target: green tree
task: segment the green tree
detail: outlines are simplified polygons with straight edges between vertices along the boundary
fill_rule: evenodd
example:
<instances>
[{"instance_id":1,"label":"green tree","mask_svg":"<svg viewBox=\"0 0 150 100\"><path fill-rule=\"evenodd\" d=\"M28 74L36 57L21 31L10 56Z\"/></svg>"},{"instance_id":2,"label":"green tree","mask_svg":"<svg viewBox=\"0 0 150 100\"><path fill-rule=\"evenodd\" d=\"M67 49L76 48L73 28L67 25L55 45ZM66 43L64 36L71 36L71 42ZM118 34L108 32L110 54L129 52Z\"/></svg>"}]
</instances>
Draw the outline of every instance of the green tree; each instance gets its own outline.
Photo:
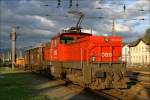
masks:
<instances>
[{"instance_id":1,"label":"green tree","mask_svg":"<svg viewBox=\"0 0 150 100\"><path fill-rule=\"evenodd\" d=\"M148 28L145 33L143 39L146 43L150 43L150 28Z\"/></svg>"}]
</instances>

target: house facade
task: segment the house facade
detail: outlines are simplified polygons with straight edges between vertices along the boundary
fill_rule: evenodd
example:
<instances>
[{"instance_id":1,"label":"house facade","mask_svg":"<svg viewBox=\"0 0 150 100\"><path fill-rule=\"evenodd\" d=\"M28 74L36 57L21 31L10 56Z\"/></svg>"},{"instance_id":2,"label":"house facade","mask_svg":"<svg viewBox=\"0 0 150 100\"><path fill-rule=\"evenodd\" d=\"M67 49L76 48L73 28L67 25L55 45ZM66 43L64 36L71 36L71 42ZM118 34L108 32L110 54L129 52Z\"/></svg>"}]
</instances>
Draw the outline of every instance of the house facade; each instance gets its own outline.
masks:
<instances>
[{"instance_id":1,"label":"house facade","mask_svg":"<svg viewBox=\"0 0 150 100\"><path fill-rule=\"evenodd\" d=\"M128 45L123 46L122 52L123 54L123 61L127 62L129 65L140 65L144 66L146 65L150 65L150 44L146 43L141 39L137 40L136 42L128 44Z\"/></svg>"},{"instance_id":2,"label":"house facade","mask_svg":"<svg viewBox=\"0 0 150 100\"><path fill-rule=\"evenodd\" d=\"M125 62L129 63L130 61L129 48L129 46L130 45L126 44L122 47L122 60Z\"/></svg>"}]
</instances>

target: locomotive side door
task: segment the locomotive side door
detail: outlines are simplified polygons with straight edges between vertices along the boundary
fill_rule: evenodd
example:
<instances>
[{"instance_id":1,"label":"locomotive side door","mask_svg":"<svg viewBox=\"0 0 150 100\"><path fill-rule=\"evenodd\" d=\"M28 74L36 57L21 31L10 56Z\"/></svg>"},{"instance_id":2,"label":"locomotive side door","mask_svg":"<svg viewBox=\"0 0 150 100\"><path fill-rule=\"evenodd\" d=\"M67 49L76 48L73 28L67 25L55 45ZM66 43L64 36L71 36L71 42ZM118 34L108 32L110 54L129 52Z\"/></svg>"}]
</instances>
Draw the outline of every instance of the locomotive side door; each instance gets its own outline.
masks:
<instances>
[{"instance_id":1,"label":"locomotive side door","mask_svg":"<svg viewBox=\"0 0 150 100\"><path fill-rule=\"evenodd\" d=\"M58 57L58 38L54 38L52 39L51 48L51 61L57 61Z\"/></svg>"},{"instance_id":2,"label":"locomotive side door","mask_svg":"<svg viewBox=\"0 0 150 100\"><path fill-rule=\"evenodd\" d=\"M59 45L60 39L59 41L60 37L54 37L53 39L52 37L51 46L50 52L51 50L50 54L52 55L50 55L51 61L51 65L52 65L50 69L51 71L51 73L54 77L61 78L62 72L62 67L60 62L59 61L59 53L58 55L60 48L59 50Z\"/></svg>"}]
</instances>

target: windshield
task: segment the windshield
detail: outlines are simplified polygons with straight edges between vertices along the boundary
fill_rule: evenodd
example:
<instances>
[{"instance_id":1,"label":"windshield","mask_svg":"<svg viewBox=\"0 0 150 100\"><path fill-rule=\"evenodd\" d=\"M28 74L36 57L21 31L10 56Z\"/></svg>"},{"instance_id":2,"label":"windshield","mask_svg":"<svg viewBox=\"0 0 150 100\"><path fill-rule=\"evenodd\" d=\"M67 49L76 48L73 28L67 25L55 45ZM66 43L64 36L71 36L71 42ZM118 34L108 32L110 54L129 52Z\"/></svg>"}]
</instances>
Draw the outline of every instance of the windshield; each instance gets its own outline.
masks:
<instances>
[{"instance_id":1,"label":"windshield","mask_svg":"<svg viewBox=\"0 0 150 100\"><path fill-rule=\"evenodd\" d=\"M71 43L74 39L74 37L64 36L63 35L60 39L60 41L62 44L66 44Z\"/></svg>"},{"instance_id":2,"label":"windshield","mask_svg":"<svg viewBox=\"0 0 150 100\"><path fill-rule=\"evenodd\" d=\"M62 34L60 37L60 43L63 44L69 44L74 42L79 39L83 38L87 36L91 36L91 34L86 34L84 33L80 34L82 33L78 34L77 33L73 34L70 34L66 33L68 34Z\"/></svg>"}]
</instances>

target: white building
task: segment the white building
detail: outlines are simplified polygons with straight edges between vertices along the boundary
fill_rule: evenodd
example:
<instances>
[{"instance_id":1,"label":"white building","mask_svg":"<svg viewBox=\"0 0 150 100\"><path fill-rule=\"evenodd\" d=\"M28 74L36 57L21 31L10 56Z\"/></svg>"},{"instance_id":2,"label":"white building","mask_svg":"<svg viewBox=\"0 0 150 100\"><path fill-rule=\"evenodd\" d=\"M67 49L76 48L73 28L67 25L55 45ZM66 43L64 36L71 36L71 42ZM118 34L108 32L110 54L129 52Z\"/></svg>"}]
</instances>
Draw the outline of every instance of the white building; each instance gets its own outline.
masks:
<instances>
[{"instance_id":1,"label":"white building","mask_svg":"<svg viewBox=\"0 0 150 100\"><path fill-rule=\"evenodd\" d=\"M122 60L125 62L129 63L130 61L129 48L129 44L125 44L122 48Z\"/></svg>"},{"instance_id":2,"label":"white building","mask_svg":"<svg viewBox=\"0 0 150 100\"><path fill-rule=\"evenodd\" d=\"M132 43L131 43L128 45L123 46L122 53L123 53L123 57L122 57L124 61L125 61L129 64L134 65L150 65L150 44L146 43L141 39L138 39L138 40Z\"/></svg>"}]
</instances>

